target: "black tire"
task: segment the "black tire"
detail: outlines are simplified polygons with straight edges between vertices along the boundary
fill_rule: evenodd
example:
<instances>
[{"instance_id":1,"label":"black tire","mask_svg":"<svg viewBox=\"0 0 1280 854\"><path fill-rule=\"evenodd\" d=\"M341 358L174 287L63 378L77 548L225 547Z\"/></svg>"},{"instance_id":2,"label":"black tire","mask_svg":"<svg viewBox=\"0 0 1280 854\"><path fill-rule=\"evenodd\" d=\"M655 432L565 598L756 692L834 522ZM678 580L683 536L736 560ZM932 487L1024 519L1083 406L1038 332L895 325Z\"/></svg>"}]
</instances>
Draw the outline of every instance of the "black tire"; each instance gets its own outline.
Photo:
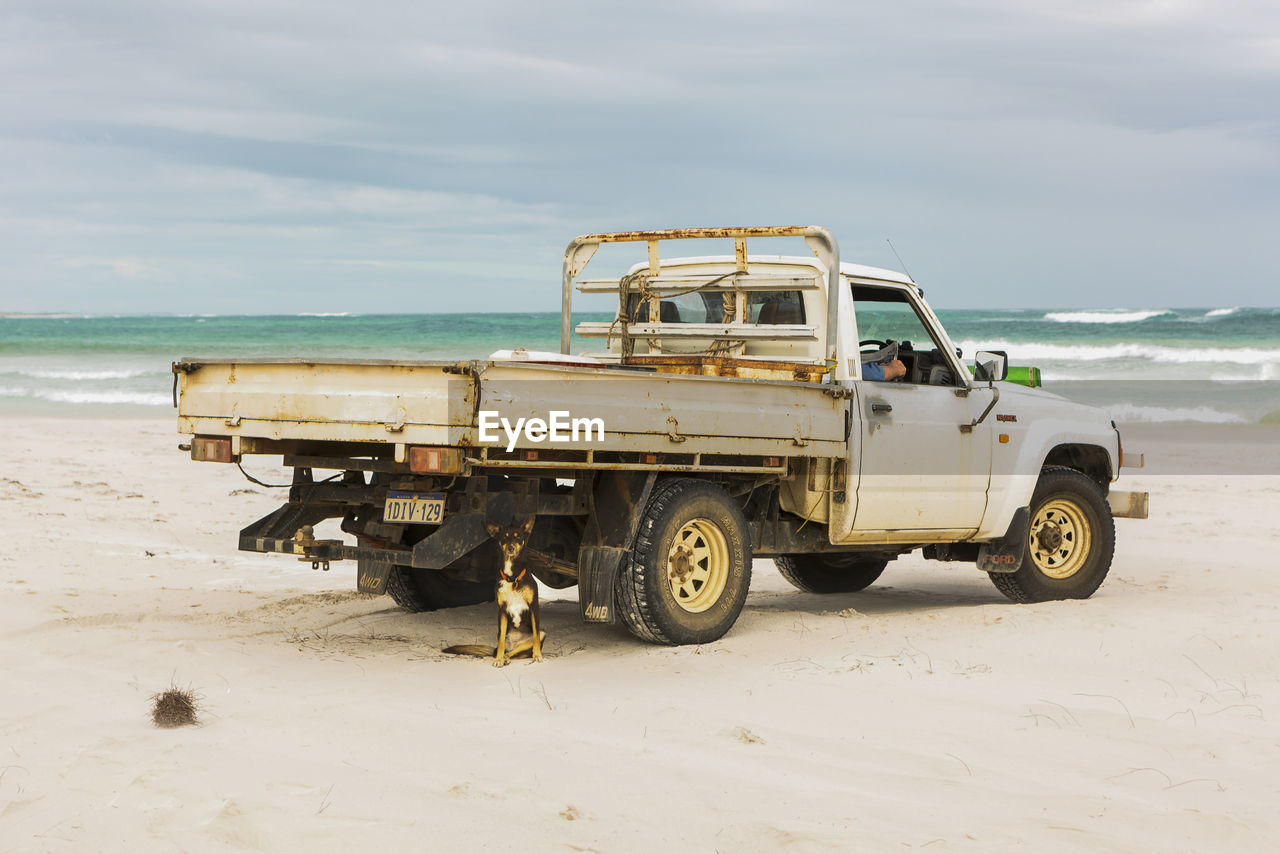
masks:
<instances>
[{"instance_id":1,"label":"black tire","mask_svg":"<svg viewBox=\"0 0 1280 854\"><path fill-rule=\"evenodd\" d=\"M493 583L479 582L450 578L441 570L417 569L406 566L393 566L386 582L385 590L399 606L411 612L421 612L476 604L495 600L495 587Z\"/></svg>"},{"instance_id":2,"label":"black tire","mask_svg":"<svg viewBox=\"0 0 1280 854\"><path fill-rule=\"evenodd\" d=\"M1088 598L1100 587L1110 569L1115 545L1114 519L1101 487L1086 475L1073 469L1050 467L1042 471L1030 504L1031 526L1020 569L1013 573L989 573L992 583L1011 601L1022 603Z\"/></svg>"},{"instance_id":3,"label":"black tire","mask_svg":"<svg viewBox=\"0 0 1280 854\"><path fill-rule=\"evenodd\" d=\"M750 540L742 510L725 490L714 484L696 479L676 478L657 483L642 515L636 543L620 571L615 589L615 606L624 624L638 637L649 642L668 645L701 644L720 639L733 625L745 604L750 582L752 557Z\"/></svg>"},{"instance_id":4,"label":"black tire","mask_svg":"<svg viewBox=\"0 0 1280 854\"><path fill-rule=\"evenodd\" d=\"M800 554L775 557L774 560L780 574L793 585L803 591L823 594L861 591L876 581L887 566L888 560L870 560L854 555L825 554Z\"/></svg>"}]
</instances>

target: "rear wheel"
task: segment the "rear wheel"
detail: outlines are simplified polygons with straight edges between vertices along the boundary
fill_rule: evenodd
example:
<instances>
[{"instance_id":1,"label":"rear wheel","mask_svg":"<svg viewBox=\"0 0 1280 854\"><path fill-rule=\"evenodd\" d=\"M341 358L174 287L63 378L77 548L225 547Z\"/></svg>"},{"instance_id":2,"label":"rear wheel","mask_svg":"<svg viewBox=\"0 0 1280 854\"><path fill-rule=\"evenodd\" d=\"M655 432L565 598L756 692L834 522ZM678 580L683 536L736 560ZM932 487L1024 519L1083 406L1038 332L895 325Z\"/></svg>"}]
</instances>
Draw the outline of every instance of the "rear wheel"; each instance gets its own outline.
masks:
<instances>
[{"instance_id":1,"label":"rear wheel","mask_svg":"<svg viewBox=\"0 0 1280 854\"><path fill-rule=\"evenodd\" d=\"M394 566L386 582L386 591L398 605L411 612L418 612L470 605L494 600L494 584L447 578L442 570L417 569L405 566Z\"/></svg>"},{"instance_id":2,"label":"rear wheel","mask_svg":"<svg viewBox=\"0 0 1280 854\"><path fill-rule=\"evenodd\" d=\"M616 607L625 625L638 637L651 642L671 645L705 643L721 638L735 622L744 605L750 583L751 551L745 519L737 503L718 485L695 479L670 479L657 485L644 511L637 540L615 586Z\"/></svg>"},{"instance_id":3,"label":"rear wheel","mask_svg":"<svg viewBox=\"0 0 1280 854\"><path fill-rule=\"evenodd\" d=\"M1052 466L1042 472L1030 505L1031 521L1021 568L1015 573L988 573L994 584L1010 600L1021 603L1087 598L1095 592L1105 579L1112 561L1115 540L1113 516L1100 486L1080 471Z\"/></svg>"},{"instance_id":4,"label":"rear wheel","mask_svg":"<svg viewBox=\"0 0 1280 854\"><path fill-rule=\"evenodd\" d=\"M386 591L398 605L412 612L430 611L494 601L496 583L472 580L460 577L450 567L442 570L412 568L408 566L398 565L393 567L386 582ZM500 564L501 560L496 554L496 548L487 541L476 551L485 550L490 565Z\"/></svg>"},{"instance_id":5,"label":"rear wheel","mask_svg":"<svg viewBox=\"0 0 1280 854\"><path fill-rule=\"evenodd\" d=\"M774 557L774 561L781 575L796 587L806 592L821 593L858 592L869 586L877 580L887 566L887 560L871 560L853 555L809 554Z\"/></svg>"}]
</instances>

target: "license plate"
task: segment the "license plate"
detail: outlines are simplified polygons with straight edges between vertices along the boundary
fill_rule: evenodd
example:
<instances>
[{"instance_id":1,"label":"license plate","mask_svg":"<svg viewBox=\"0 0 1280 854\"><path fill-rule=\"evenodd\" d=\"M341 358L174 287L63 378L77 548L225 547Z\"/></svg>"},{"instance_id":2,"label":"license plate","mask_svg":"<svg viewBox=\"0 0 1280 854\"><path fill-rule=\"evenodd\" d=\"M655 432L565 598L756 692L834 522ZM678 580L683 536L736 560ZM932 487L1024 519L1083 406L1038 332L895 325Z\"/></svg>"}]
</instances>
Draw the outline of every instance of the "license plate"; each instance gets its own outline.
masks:
<instances>
[{"instance_id":1,"label":"license plate","mask_svg":"<svg viewBox=\"0 0 1280 854\"><path fill-rule=\"evenodd\" d=\"M437 524L441 522L444 510L444 494L429 494L398 492L389 492L384 507L384 523Z\"/></svg>"}]
</instances>

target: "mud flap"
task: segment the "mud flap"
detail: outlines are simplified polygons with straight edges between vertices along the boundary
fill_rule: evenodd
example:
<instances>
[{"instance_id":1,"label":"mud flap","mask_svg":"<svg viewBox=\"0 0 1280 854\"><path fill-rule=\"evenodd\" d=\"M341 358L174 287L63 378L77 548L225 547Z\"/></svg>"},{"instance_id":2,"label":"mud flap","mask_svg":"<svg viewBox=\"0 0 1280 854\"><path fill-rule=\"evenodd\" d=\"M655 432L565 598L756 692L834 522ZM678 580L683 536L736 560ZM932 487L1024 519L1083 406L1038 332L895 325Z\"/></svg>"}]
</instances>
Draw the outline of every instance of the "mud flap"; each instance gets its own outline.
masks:
<instances>
[{"instance_id":1,"label":"mud flap","mask_svg":"<svg viewBox=\"0 0 1280 854\"><path fill-rule=\"evenodd\" d=\"M1014 573L1020 569L1028 541L1030 520L1029 507L1024 506L1016 510L1008 530L1004 536L997 540L981 543L978 551L977 568L988 573Z\"/></svg>"},{"instance_id":2,"label":"mud flap","mask_svg":"<svg viewBox=\"0 0 1280 854\"><path fill-rule=\"evenodd\" d=\"M602 623L615 623L616 619L613 609L614 587L620 568L629 555L629 550L606 546L582 547L579 553L578 578L579 597L582 617L585 622Z\"/></svg>"},{"instance_id":3,"label":"mud flap","mask_svg":"<svg viewBox=\"0 0 1280 854\"><path fill-rule=\"evenodd\" d=\"M386 592L386 583L392 568L392 563L385 561L379 561L364 557L358 558L357 591L361 593L382 594Z\"/></svg>"},{"instance_id":4,"label":"mud flap","mask_svg":"<svg viewBox=\"0 0 1280 854\"><path fill-rule=\"evenodd\" d=\"M590 513L578 555L578 579L581 614L584 622L611 623L617 621L613 606L615 582L629 555L637 533L640 519L656 479L656 472L605 471L599 475L592 492Z\"/></svg>"}]
</instances>

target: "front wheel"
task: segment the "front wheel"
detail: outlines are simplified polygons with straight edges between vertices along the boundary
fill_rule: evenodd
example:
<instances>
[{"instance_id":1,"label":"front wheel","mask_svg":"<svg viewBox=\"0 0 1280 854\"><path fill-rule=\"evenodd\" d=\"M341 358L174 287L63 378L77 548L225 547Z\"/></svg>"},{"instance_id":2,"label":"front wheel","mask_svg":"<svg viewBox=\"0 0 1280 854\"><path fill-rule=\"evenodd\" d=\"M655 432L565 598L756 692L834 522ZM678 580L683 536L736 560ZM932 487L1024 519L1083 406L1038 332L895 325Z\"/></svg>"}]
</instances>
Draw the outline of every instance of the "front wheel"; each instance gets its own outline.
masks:
<instances>
[{"instance_id":1,"label":"front wheel","mask_svg":"<svg viewBox=\"0 0 1280 854\"><path fill-rule=\"evenodd\" d=\"M749 587L752 557L746 522L740 507L722 487L697 479L677 478L657 484L642 516L636 543L618 577L615 592L617 610L626 627L638 637L649 642L671 645L708 643L722 637L732 626L743 608Z\"/></svg>"},{"instance_id":2,"label":"front wheel","mask_svg":"<svg viewBox=\"0 0 1280 854\"><path fill-rule=\"evenodd\" d=\"M1099 588L1110 569L1115 543L1114 519L1101 488L1090 478L1076 470L1054 467L1042 472L1030 504L1031 520L1021 568L1015 573L988 573L998 590L1014 602L1025 603L1087 598Z\"/></svg>"}]
</instances>

